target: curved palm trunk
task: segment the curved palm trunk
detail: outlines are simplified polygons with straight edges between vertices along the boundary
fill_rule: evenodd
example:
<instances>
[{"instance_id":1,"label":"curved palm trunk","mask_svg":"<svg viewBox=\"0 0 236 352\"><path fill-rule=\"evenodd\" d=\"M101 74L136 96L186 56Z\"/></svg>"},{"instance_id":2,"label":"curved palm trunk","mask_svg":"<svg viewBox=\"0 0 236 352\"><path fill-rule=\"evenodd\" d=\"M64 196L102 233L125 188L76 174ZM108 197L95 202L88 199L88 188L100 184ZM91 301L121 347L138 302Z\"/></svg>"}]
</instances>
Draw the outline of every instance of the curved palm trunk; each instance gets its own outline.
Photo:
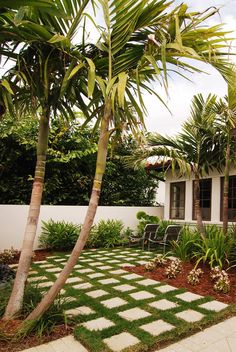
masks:
<instances>
[{"instance_id":1,"label":"curved palm trunk","mask_svg":"<svg viewBox=\"0 0 236 352\"><path fill-rule=\"evenodd\" d=\"M91 196L88 208L83 226L79 237L72 252L70 257L55 283L50 289L39 304L34 310L26 319L27 321L31 320L35 320L39 318L51 305L65 283L70 274L74 267L83 248L86 243L92 225L95 217L98 204L100 196L102 180L105 171L107 154L109 137L109 123L111 116L111 110L109 102L105 107L104 117L102 121L100 136L98 146L96 169Z\"/></svg>"},{"instance_id":2,"label":"curved palm trunk","mask_svg":"<svg viewBox=\"0 0 236 352\"><path fill-rule=\"evenodd\" d=\"M230 145L228 142L227 146L226 153L224 176L223 198L223 233L226 234L228 229L228 201L229 183L229 178L230 160Z\"/></svg>"},{"instance_id":3,"label":"curved palm trunk","mask_svg":"<svg viewBox=\"0 0 236 352\"><path fill-rule=\"evenodd\" d=\"M33 246L36 234L37 226L40 212L41 202L44 184L45 169L47 148L48 148L49 124L49 112L46 111L41 115L40 122L37 149L37 156L34 180L32 188L31 198L29 208L27 221L19 263L13 288L5 313L4 318L6 320L13 318L20 310L22 306L25 284L27 279L30 267L33 250Z\"/></svg>"},{"instance_id":4,"label":"curved palm trunk","mask_svg":"<svg viewBox=\"0 0 236 352\"><path fill-rule=\"evenodd\" d=\"M200 205L200 179L198 173L195 173L194 191L195 207L197 223L197 227L202 237L205 237L205 232L203 224L202 215L202 211Z\"/></svg>"}]
</instances>

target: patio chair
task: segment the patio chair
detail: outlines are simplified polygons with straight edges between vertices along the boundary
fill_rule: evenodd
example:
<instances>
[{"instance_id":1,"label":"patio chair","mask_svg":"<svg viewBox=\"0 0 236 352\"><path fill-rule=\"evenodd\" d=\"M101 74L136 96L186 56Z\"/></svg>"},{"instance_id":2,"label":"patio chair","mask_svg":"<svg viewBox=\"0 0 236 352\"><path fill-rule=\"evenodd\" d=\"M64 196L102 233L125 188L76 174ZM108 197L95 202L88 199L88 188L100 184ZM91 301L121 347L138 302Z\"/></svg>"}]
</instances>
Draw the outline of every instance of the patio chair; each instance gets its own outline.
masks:
<instances>
[{"instance_id":1,"label":"patio chair","mask_svg":"<svg viewBox=\"0 0 236 352\"><path fill-rule=\"evenodd\" d=\"M151 250L151 248L155 248L155 249L159 246L163 246L163 250L164 254L166 250L166 245L172 241L178 241L182 227L182 225L168 225L166 229L164 235L162 239L153 238L149 238L148 241L148 250Z\"/></svg>"},{"instance_id":2,"label":"patio chair","mask_svg":"<svg viewBox=\"0 0 236 352\"><path fill-rule=\"evenodd\" d=\"M159 227L159 225L157 224L147 224L144 229L144 233L141 237L139 236L130 236L129 239L129 247L134 246L141 244L142 248L143 250L145 246L147 243L148 245L148 239L151 238L155 238L157 230Z\"/></svg>"}]
</instances>

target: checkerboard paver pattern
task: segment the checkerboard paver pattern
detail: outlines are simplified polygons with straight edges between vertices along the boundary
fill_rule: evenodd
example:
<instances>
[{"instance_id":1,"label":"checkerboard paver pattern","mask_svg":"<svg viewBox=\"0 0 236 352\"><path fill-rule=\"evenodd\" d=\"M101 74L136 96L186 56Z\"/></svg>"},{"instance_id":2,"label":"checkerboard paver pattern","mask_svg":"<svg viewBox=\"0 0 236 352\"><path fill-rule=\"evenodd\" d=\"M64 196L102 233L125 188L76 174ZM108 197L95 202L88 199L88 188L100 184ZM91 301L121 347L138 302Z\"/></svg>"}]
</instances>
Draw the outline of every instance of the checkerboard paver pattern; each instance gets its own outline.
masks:
<instances>
[{"instance_id":1,"label":"checkerboard paver pattern","mask_svg":"<svg viewBox=\"0 0 236 352\"><path fill-rule=\"evenodd\" d=\"M61 292L62 297L65 297L65 314L78 322L77 329L83 329L109 347L113 352L119 352L143 342L141 336L145 334L154 341L160 335L169 331L178 329L183 324L197 322L204 318L207 312L216 313L227 307L224 303L212 300L177 288L168 284L163 283L129 272L121 267L126 266L135 266L152 258L155 254L131 248L126 250L122 249L108 250L91 250L83 251L74 269ZM31 283L37 285L43 290L48 290L57 277L65 264L68 255L59 255L47 258L44 262L33 263L30 278ZM121 321L124 326L124 330L118 329ZM167 316L162 315L166 311ZM117 332L115 332L114 328L118 328ZM96 350L88 348L92 352Z\"/></svg>"}]
</instances>

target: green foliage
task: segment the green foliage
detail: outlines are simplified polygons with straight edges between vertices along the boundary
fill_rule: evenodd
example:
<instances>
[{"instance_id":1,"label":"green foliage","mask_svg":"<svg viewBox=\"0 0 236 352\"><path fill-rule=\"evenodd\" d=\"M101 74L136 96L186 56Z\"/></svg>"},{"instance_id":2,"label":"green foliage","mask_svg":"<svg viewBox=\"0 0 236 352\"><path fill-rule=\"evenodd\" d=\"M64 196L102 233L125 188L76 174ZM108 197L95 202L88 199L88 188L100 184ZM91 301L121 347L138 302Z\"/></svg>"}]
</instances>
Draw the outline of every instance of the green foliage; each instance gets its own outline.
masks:
<instances>
[{"instance_id":1,"label":"green foliage","mask_svg":"<svg viewBox=\"0 0 236 352\"><path fill-rule=\"evenodd\" d=\"M15 274L14 270L9 267L8 265L4 264L0 264L0 284L3 283L5 283L12 280L14 277L15 279Z\"/></svg>"},{"instance_id":2,"label":"green foliage","mask_svg":"<svg viewBox=\"0 0 236 352\"><path fill-rule=\"evenodd\" d=\"M24 324L22 329L18 331L17 335L14 337L17 339L21 338L32 332L35 333L38 337L42 337L42 336L51 332L55 325L61 324L65 322L65 318L62 306L62 302L60 299L53 302L53 303L40 319L36 321L32 321ZM43 294L37 286L27 285L25 291L23 301L23 306L19 318L23 320L37 305L41 301ZM12 287L9 285L0 290L1 299L0 302L0 319L3 315L11 293ZM0 341L2 337L1 335Z\"/></svg>"},{"instance_id":3,"label":"green foliage","mask_svg":"<svg viewBox=\"0 0 236 352\"><path fill-rule=\"evenodd\" d=\"M108 248L116 246L123 244L125 240L130 233L130 229L128 229L124 230L124 224L119 220L115 220L109 219L107 220L100 220L98 224L93 226L88 239L87 244L86 244L88 248L96 248L103 247Z\"/></svg>"},{"instance_id":4,"label":"green foliage","mask_svg":"<svg viewBox=\"0 0 236 352\"><path fill-rule=\"evenodd\" d=\"M50 131L43 199L43 204L68 205L87 205L89 200L96 161L97 141L97 136L90 127L82 127L79 119L75 122L62 122L58 120L52 120ZM0 204L29 204L36 157L36 149L38 122L36 118L27 116L19 121L7 116L0 125ZM106 168L100 202L101 205L141 205L145 206L154 204L155 192L158 182L155 178L151 177L142 169L135 171L131 168L125 169L122 160L123 156L131 154L136 147L133 137L129 137L117 145L110 154Z\"/></svg>"},{"instance_id":5,"label":"green foliage","mask_svg":"<svg viewBox=\"0 0 236 352\"><path fill-rule=\"evenodd\" d=\"M159 217L151 215L149 215L145 212L143 211L141 211L136 214L136 218L140 221L139 222L137 229L138 229L138 234L142 235L144 233L144 229L147 224L158 224L160 221Z\"/></svg>"},{"instance_id":6,"label":"green foliage","mask_svg":"<svg viewBox=\"0 0 236 352\"><path fill-rule=\"evenodd\" d=\"M172 251L176 257L177 257L183 261L188 261L192 258L193 254L193 252L196 248L196 244L200 242L201 238L200 234L195 230L189 228L189 227L185 226L181 231L180 238L178 242L176 241L172 241L171 246L172 244Z\"/></svg>"},{"instance_id":7,"label":"green foliage","mask_svg":"<svg viewBox=\"0 0 236 352\"><path fill-rule=\"evenodd\" d=\"M157 237L162 238L163 238L163 237L168 226L174 224L172 221L168 220L161 220L159 223L159 227L157 233Z\"/></svg>"},{"instance_id":8,"label":"green foliage","mask_svg":"<svg viewBox=\"0 0 236 352\"><path fill-rule=\"evenodd\" d=\"M194 256L196 259L196 266L201 262L209 264L212 269L214 266L218 266L221 268L225 266L229 266L232 259L232 249L235 247L236 243L235 239L230 232L225 235L223 234L222 229L215 225L210 225L205 228L206 233L206 237L202 238L200 242L196 244L196 249L194 252Z\"/></svg>"},{"instance_id":9,"label":"green foliage","mask_svg":"<svg viewBox=\"0 0 236 352\"><path fill-rule=\"evenodd\" d=\"M42 221L43 226L42 227L42 232L39 238L39 242L41 247L50 249L59 250L68 250L73 248L78 238L81 229L81 225L77 225L69 222L61 221L54 221L51 219L47 222Z\"/></svg>"}]
</instances>

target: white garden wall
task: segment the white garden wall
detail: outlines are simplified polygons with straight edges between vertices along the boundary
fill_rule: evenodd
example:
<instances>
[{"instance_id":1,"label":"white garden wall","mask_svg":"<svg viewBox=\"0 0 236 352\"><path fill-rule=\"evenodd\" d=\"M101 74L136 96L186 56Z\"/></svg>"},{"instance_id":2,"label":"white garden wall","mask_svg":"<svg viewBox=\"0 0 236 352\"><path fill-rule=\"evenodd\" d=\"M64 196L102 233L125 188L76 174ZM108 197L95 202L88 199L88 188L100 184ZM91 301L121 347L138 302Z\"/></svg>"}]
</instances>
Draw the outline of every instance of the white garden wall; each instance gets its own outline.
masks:
<instances>
[{"instance_id":1,"label":"white garden wall","mask_svg":"<svg viewBox=\"0 0 236 352\"><path fill-rule=\"evenodd\" d=\"M27 216L28 206L24 205L0 205L0 250L11 248L13 246L14 249L19 249L21 248ZM129 227L135 229L138 223L136 217L137 211L144 211L150 215L155 215L163 219L164 207L119 207L99 206L95 220L95 223L102 219L117 219L122 220L126 227ZM83 222L87 208L86 206L51 206L43 205L41 209L39 224L37 232L37 237L35 243L35 249L38 249L38 237L41 231L41 220L47 221L50 219L57 221L63 220L75 223L83 223Z\"/></svg>"}]
</instances>

